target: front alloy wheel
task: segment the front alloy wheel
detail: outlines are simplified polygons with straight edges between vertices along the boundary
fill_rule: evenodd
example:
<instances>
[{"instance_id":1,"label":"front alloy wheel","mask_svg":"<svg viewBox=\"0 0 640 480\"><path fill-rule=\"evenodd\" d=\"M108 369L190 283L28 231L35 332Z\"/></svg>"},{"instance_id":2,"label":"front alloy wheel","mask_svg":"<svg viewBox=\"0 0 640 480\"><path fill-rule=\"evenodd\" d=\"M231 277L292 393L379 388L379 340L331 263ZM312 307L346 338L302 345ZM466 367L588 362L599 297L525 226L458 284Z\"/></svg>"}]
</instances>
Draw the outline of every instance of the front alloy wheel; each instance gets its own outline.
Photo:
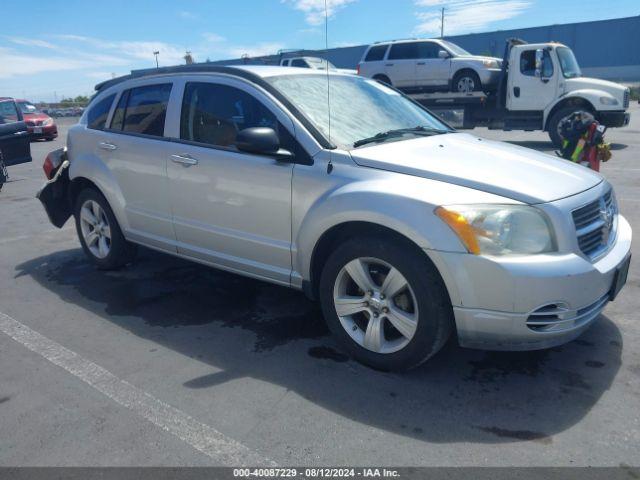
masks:
<instances>
[{"instance_id":1,"label":"front alloy wheel","mask_svg":"<svg viewBox=\"0 0 640 480\"><path fill-rule=\"evenodd\" d=\"M366 349L376 353L386 354L396 352L404 348L414 336L418 325L418 309L415 294L405 277L395 268L382 260L375 258L358 258L351 261L342 268L336 279L333 295L336 312L344 329L356 343Z\"/></svg>"},{"instance_id":2,"label":"front alloy wheel","mask_svg":"<svg viewBox=\"0 0 640 480\"><path fill-rule=\"evenodd\" d=\"M405 370L416 366L433 355L443 346L453 329L453 312L447 290L438 271L428 257L415 245L401 238L371 237L353 237L338 244L325 261L321 274L318 291L324 316L331 331L347 353L360 362L380 370Z\"/></svg>"}]
</instances>

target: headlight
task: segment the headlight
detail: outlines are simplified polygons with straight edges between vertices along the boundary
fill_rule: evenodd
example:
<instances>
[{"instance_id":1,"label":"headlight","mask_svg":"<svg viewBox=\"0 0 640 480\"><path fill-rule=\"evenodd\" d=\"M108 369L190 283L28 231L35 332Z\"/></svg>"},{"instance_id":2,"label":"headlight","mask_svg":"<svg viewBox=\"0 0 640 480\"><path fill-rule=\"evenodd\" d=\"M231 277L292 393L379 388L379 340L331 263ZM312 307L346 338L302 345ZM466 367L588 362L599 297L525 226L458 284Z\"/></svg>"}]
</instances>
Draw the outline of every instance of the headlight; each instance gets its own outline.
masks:
<instances>
[{"instance_id":1,"label":"headlight","mask_svg":"<svg viewBox=\"0 0 640 480\"><path fill-rule=\"evenodd\" d=\"M48 126L53 125L54 122L52 118L47 118L47 119L43 121L42 125L44 126Z\"/></svg>"},{"instance_id":2,"label":"headlight","mask_svg":"<svg viewBox=\"0 0 640 480\"><path fill-rule=\"evenodd\" d=\"M602 96L604 97L600 97L600 103L604 105L618 105L618 100L612 97Z\"/></svg>"},{"instance_id":3,"label":"headlight","mask_svg":"<svg viewBox=\"0 0 640 480\"><path fill-rule=\"evenodd\" d=\"M483 63L484 67L489 68L499 68L499 64L497 60L483 60Z\"/></svg>"},{"instance_id":4,"label":"headlight","mask_svg":"<svg viewBox=\"0 0 640 480\"><path fill-rule=\"evenodd\" d=\"M453 205L455 206L438 207L435 212L454 232L469 251L474 254L501 255L536 254L555 251L554 238L548 222L543 213L534 207L515 205Z\"/></svg>"}]
</instances>

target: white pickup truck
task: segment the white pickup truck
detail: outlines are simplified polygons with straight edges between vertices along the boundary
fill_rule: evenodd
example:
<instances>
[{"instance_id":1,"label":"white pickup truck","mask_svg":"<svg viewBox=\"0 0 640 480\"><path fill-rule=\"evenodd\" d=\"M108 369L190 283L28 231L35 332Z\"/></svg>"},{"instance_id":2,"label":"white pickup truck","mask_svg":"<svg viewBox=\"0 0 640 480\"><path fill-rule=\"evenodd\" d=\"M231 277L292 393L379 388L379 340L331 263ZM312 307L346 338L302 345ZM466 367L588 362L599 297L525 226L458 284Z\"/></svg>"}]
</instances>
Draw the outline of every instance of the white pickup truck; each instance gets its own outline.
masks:
<instances>
[{"instance_id":1,"label":"white pickup truck","mask_svg":"<svg viewBox=\"0 0 640 480\"><path fill-rule=\"evenodd\" d=\"M280 60L280 66L304 68L320 70L328 70L326 69L343 73L356 74L356 70L352 69L341 69L336 67L330 62L322 58L307 56L301 56L297 57L293 57L285 58Z\"/></svg>"},{"instance_id":2,"label":"white pickup truck","mask_svg":"<svg viewBox=\"0 0 640 480\"><path fill-rule=\"evenodd\" d=\"M411 97L459 128L472 128L483 126L493 129L530 131L537 130L547 131L554 144L560 146L561 140L557 127L562 119L578 111L589 111L603 125L610 127L622 127L628 125L630 117L628 112L630 89L610 81L584 77L571 48L559 43L547 43L529 44L519 39L509 39L506 46L497 90L493 92L414 94Z\"/></svg>"}]
</instances>

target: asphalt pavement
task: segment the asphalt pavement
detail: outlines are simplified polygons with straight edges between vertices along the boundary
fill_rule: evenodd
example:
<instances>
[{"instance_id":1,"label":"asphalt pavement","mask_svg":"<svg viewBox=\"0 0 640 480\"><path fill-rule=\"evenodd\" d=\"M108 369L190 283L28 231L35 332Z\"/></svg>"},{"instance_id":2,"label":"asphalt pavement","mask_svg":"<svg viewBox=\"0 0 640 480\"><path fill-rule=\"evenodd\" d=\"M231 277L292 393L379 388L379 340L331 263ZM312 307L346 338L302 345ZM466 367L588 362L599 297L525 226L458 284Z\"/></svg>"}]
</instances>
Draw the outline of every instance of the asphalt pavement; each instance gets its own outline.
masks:
<instances>
[{"instance_id":1,"label":"asphalt pavement","mask_svg":"<svg viewBox=\"0 0 640 480\"><path fill-rule=\"evenodd\" d=\"M34 163L9 168L10 178L0 196L0 466L104 466L277 464L281 465L472 466L619 466L640 464L640 243L640 108L633 104L631 126L606 133L613 146L613 157L601 170L615 187L621 210L637 232L633 244L634 256L626 288L582 338L547 351L511 353L461 349L453 340L437 356L416 370L402 374L379 373L355 363L340 352L322 321L318 306L295 291L214 270L142 248L136 264L114 273L95 270L83 256L71 221L61 231L50 225L35 193L45 180L41 167L46 153L62 145L71 119L61 119L59 140L32 143ZM543 132L506 132L478 129L474 133L550 153L554 150Z\"/></svg>"}]
</instances>

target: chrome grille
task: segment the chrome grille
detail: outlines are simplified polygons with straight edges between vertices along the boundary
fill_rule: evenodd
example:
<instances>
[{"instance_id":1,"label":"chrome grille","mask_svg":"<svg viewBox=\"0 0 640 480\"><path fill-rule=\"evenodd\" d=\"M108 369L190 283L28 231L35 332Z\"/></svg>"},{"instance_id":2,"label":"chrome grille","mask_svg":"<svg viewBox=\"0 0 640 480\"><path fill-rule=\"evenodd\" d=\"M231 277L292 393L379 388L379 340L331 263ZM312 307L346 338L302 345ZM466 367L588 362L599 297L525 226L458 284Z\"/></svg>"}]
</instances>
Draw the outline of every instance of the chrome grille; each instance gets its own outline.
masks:
<instances>
[{"instance_id":1,"label":"chrome grille","mask_svg":"<svg viewBox=\"0 0 640 480\"><path fill-rule=\"evenodd\" d=\"M602 197L587 204L573 211L572 214L577 236L578 246L583 253L591 258L596 256L607 248L614 235L615 216L617 215L617 211L612 190L610 188Z\"/></svg>"},{"instance_id":2,"label":"chrome grille","mask_svg":"<svg viewBox=\"0 0 640 480\"><path fill-rule=\"evenodd\" d=\"M629 107L630 97L630 89L626 89L624 93L623 106L623 108L627 109Z\"/></svg>"}]
</instances>

